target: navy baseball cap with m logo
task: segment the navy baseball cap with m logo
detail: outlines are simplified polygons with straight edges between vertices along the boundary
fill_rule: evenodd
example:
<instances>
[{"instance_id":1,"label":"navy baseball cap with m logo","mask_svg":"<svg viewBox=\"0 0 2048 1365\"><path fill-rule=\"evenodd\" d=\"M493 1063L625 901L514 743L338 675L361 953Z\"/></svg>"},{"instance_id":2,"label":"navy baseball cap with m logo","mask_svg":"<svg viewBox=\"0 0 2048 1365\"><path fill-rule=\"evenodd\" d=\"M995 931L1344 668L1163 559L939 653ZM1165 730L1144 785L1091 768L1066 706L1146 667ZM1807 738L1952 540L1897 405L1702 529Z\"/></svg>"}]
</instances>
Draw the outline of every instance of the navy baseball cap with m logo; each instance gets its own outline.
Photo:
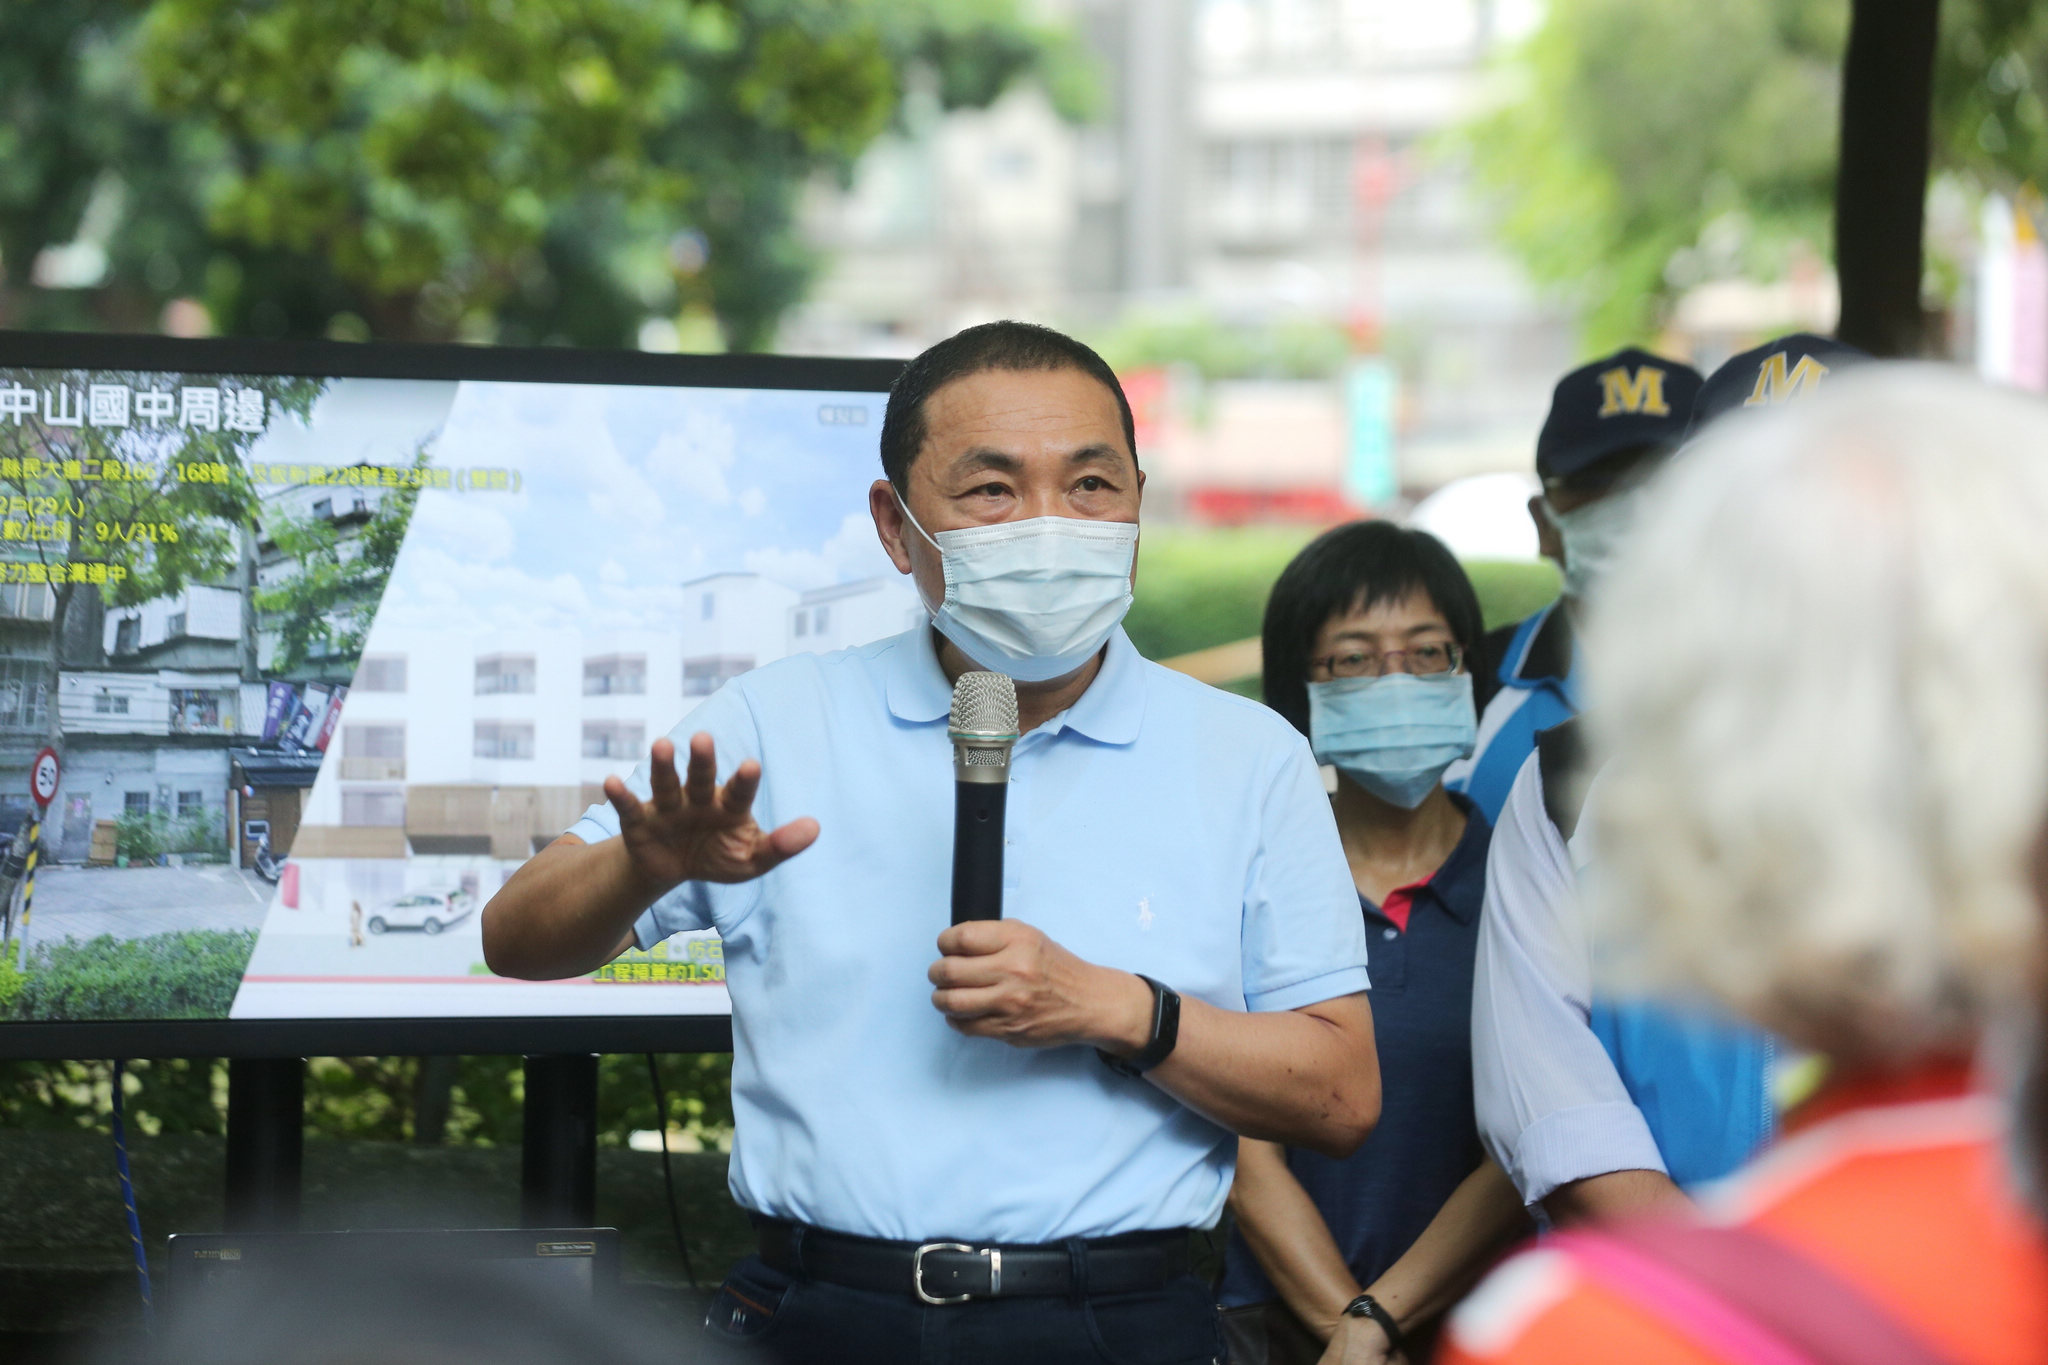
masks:
<instances>
[{"instance_id":1,"label":"navy baseball cap with m logo","mask_svg":"<svg viewBox=\"0 0 2048 1365\"><path fill-rule=\"evenodd\" d=\"M1551 409L1537 441L1536 470L1544 480L1568 479L1622 452L1670 450L1682 441L1702 383L1702 376L1690 366L1631 346L1571 371L1556 384Z\"/></svg>"},{"instance_id":2,"label":"navy baseball cap with m logo","mask_svg":"<svg viewBox=\"0 0 2048 1365\"><path fill-rule=\"evenodd\" d=\"M1736 355L1717 368L1700 389L1692 410L1687 440L1695 438L1706 425L1727 413L1745 408L1767 407L1795 400L1819 390L1828 375L1840 369L1874 360L1867 352L1834 339L1809 333L1792 333Z\"/></svg>"}]
</instances>

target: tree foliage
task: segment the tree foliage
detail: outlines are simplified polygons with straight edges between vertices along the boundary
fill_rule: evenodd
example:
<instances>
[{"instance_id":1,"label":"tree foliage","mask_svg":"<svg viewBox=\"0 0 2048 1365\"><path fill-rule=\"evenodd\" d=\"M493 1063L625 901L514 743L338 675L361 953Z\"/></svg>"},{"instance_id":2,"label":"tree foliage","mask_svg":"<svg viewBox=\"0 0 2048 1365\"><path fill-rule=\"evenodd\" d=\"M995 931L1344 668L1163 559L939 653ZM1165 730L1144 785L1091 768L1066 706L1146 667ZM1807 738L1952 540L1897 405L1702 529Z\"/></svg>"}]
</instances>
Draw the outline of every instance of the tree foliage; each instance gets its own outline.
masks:
<instances>
[{"instance_id":1,"label":"tree foliage","mask_svg":"<svg viewBox=\"0 0 2048 1365\"><path fill-rule=\"evenodd\" d=\"M523 1072L520 1057L483 1055L455 1058L444 1120L437 1132L423 1125L429 1094L429 1059L413 1057L312 1058L307 1064L308 1129L333 1136L392 1141L437 1142L491 1146L517 1145L522 1139ZM660 1056L667 1125L708 1143L732 1128L729 1053ZM658 1127L653 1094L643 1054L605 1054L600 1058L597 1137L601 1146L624 1146L631 1132Z\"/></svg>"},{"instance_id":2,"label":"tree foliage","mask_svg":"<svg viewBox=\"0 0 2048 1365\"><path fill-rule=\"evenodd\" d=\"M1697 282L1722 277L1780 278L1796 255L1825 259L1830 249L1841 64L1850 10L1845 0L1728 0L1708 7L1669 0L1553 0L1544 23L1501 73L1512 94L1468 127L1464 140L1484 182L1499 195L1503 235L1538 280L1579 310L1589 351L1653 336L1679 293ZM1983 185L2012 186L2039 174L2048 145L2048 14L2025 0L1947 0L1935 93L1935 167Z\"/></svg>"},{"instance_id":3,"label":"tree foliage","mask_svg":"<svg viewBox=\"0 0 2048 1365\"><path fill-rule=\"evenodd\" d=\"M735 348L763 347L813 270L794 230L797 194L816 175L843 175L921 87L951 106L987 104L1019 79L1040 78L1073 111L1086 99L1071 41L1024 20L1019 0L403 0L337 6L317 0L100 0L95 4L0 7L0 62L21 67L6 88L18 124L0 144L36 153L0 163L0 237L15 324L79 323L78 299L19 289L26 266L43 248L70 240L98 190L119 198L101 310L127 319L177 293L201 295L225 330L266 334L346 334L629 345L642 319L694 304L713 310Z\"/></svg>"},{"instance_id":4,"label":"tree foliage","mask_svg":"<svg viewBox=\"0 0 2048 1365\"><path fill-rule=\"evenodd\" d=\"M10 326L144 328L155 323L155 306L174 289L196 292L197 282L174 277L179 262L205 262L205 238L200 212L187 178L203 157L190 139L150 112L142 103L124 53L141 7L132 0L80 0L76 3L0 5L0 272L0 321ZM92 291L33 287L32 270L44 248L70 242L82 231L104 226L87 220L97 190L105 207L132 209L113 238L107 287Z\"/></svg>"},{"instance_id":5,"label":"tree foliage","mask_svg":"<svg viewBox=\"0 0 2048 1365\"><path fill-rule=\"evenodd\" d=\"M111 1106L111 1067L101 1061L0 1060L0 1129L104 1129ZM128 1063L124 1097L129 1121L134 1131L153 1136L162 1133L221 1133L225 1131L227 1063L219 1059L138 1059ZM6 967L0 963L0 1004L5 1002Z\"/></svg>"},{"instance_id":6,"label":"tree foliage","mask_svg":"<svg viewBox=\"0 0 2048 1365\"><path fill-rule=\"evenodd\" d=\"M1092 339L1096 348L1119 373L1146 367L1185 367L1205 379L1328 379L1337 376L1355 357L1355 344L1343 326L1321 317L1285 318L1255 326L1227 322L1203 311L1131 312L1110 329Z\"/></svg>"},{"instance_id":7,"label":"tree foliage","mask_svg":"<svg viewBox=\"0 0 2048 1365\"><path fill-rule=\"evenodd\" d=\"M2040 182L2048 170L2048 11L2035 0L1946 0L1942 17L1942 40L1937 52L1934 128L1937 164L1970 174L1984 184L2005 191Z\"/></svg>"},{"instance_id":8,"label":"tree foliage","mask_svg":"<svg viewBox=\"0 0 2048 1365\"><path fill-rule=\"evenodd\" d=\"M317 1057L306 1059L306 1131L331 1138L517 1147L522 1138L523 1079L519 1057L486 1055L456 1058L447 1114L440 1132L423 1132L420 1121L429 1059L414 1057ZM0 1128L104 1128L110 1106L109 1072L102 1062L0 1060ZM228 1076L225 1059L132 1060L124 1093L133 1130L150 1135L225 1132ZM730 1054L661 1055L666 1124L711 1147L731 1130ZM642 1054L606 1054L599 1063L598 1142L605 1147L624 1147L631 1132L659 1126ZM0 957L0 1014L28 975L13 973L9 960Z\"/></svg>"},{"instance_id":9,"label":"tree foliage","mask_svg":"<svg viewBox=\"0 0 2048 1365\"><path fill-rule=\"evenodd\" d=\"M351 671L363 648L403 542L419 493L417 485L383 491L359 531L347 536L334 517L277 518L266 525L266 533L294 568L291 575L273 588L257 593L255 603L279 638L272 670L283 677L299 677L310 667L336 660L346 661ZM425 468L424 454L416 456L413 469Z\"/></svg>"}]
</instances>

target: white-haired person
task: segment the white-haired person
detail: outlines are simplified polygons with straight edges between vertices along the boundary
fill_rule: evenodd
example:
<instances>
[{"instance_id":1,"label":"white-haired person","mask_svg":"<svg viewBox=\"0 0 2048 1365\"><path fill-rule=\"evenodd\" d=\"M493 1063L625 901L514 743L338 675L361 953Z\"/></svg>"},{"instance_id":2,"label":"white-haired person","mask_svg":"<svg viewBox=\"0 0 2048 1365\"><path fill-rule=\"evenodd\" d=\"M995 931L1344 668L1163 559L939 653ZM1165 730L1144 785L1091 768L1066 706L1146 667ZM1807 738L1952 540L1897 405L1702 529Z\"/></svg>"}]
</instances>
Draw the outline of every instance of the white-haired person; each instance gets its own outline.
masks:
<instances>
[{"instance_id":1,"label":"white-haired person","mask_svg":"<svg viewBox=\"0 0 2048 1365\"><path fill-rule=\"evenodd\" d=\"M1590 623L1591 750L1601 762L1582 814L1596 849L1588 909L1607 976L1712 1002L1825 1058L1829 1075L1774 1148L1707 1196L1699 1213L1557 1235L1504 1265L1454 1314L1442 1359L1458 1362L1988 1362L2048 1359L2048 1241L2019 1194L2008 1121L2038 1007L2048 851L2048 407L1930 367L1871 366L1799 405L1728 419L1668 471Z\"/></svg>"}]
</instances>

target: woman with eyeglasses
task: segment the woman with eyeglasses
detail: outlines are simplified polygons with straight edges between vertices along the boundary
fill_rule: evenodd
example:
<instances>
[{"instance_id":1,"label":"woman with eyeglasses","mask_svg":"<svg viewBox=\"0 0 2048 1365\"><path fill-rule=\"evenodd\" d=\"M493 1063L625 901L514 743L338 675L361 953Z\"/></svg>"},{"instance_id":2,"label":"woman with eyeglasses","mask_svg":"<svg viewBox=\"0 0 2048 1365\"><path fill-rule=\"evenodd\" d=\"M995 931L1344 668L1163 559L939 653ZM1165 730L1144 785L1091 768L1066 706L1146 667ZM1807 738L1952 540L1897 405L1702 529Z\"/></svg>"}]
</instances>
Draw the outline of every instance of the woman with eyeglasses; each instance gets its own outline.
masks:
<instances>
[{"instance_id":1,"label":"woman with eyeglasses","mask_svg":"<svg viewBox=\"0 0 2048 1365\"><path fill-rule=\"evenodd\" d=\"M1279 576L1267 605L1263 631L1265 701L1308 735L1317 759L1335 772L1332 802L1368 929L1370 989L1383 1091L1381 1124L1353 1156L1340 1160L1263 1141L1242 1140L1231 1206L1235 1221L1220 1292L1233 1365L1364 1365L1426 1358L1437 1320L1527 1222L1519 1196L1482 1149L1474 1118L1470 1054L1471 985L1489 833L1485 818L1442 784L1444 770L1473 750L1477 720L1468 660L1481 641L1482 617L1471 582L1448 548L1429 534L1375 521L1336 527L1307 546Z\"/></svg>"}]
</instances>

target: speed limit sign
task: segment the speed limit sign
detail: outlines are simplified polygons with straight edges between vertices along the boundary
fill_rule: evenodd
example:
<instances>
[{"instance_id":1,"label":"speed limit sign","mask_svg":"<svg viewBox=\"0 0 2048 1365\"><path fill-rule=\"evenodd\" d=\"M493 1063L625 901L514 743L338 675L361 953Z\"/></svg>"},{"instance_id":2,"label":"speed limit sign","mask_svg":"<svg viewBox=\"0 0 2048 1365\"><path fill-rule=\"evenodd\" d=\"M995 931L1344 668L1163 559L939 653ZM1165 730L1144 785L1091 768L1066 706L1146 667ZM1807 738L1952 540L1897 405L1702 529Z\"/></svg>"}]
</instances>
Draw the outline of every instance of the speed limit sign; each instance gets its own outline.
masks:
<instances>
[{"instance_id":1,"label":"speed limit sign","mask_svg":"<svg viewBox=\"0 0 2048 1365\"><path fill-rule=\"evenodd\" d=\"M58 755L52 748L44 747L36 755L31 771L31 794L38 807L47 808L56 795L61 769Z\"/></svg>"}]
</instances>

